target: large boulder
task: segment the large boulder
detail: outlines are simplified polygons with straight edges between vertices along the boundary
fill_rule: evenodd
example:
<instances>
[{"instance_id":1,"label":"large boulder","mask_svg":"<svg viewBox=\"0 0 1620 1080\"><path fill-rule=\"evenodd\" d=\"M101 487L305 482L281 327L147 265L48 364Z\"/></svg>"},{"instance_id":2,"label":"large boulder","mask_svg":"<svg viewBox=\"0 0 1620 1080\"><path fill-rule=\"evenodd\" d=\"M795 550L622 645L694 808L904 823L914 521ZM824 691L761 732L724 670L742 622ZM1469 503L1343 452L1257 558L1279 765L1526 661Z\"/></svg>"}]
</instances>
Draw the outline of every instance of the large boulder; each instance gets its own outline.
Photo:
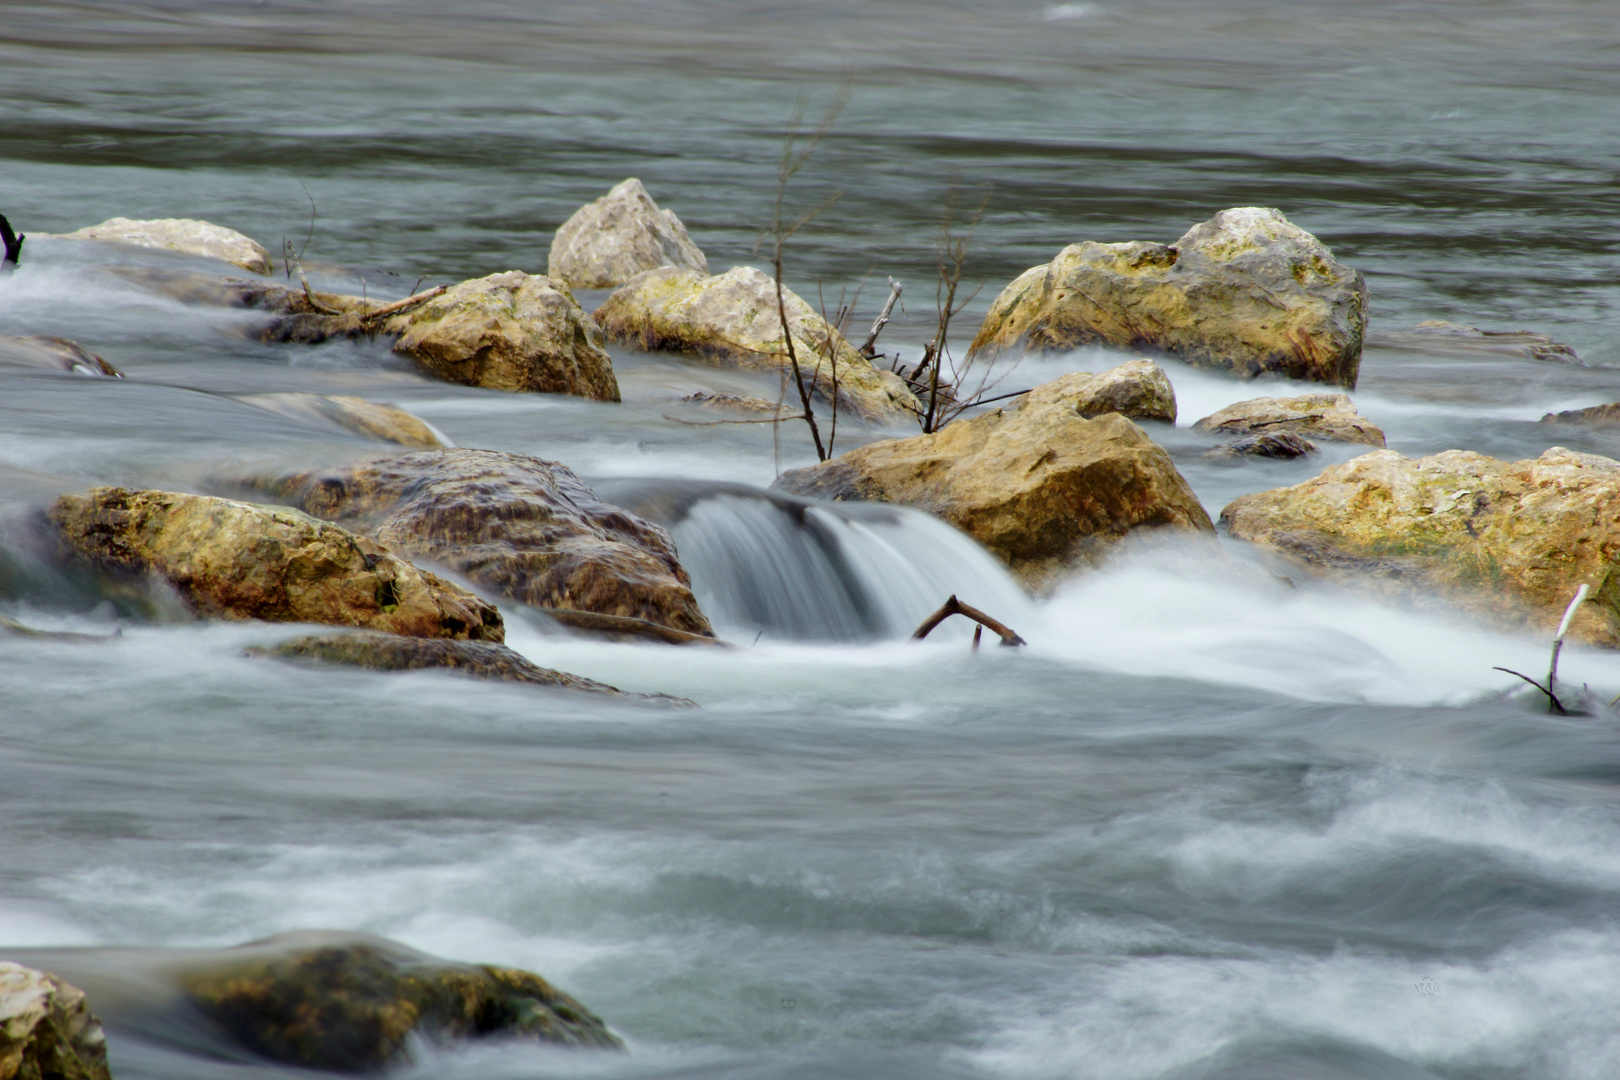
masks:
<instances>
[{"instance_id":1,"label":"large boulder","mask_svg":"<svg viewBox=\"0 0 1620 1080\"><path fill-rule=\"evenodd\" d=\"M620 286L641 272L666 266L690 269L707 276L707 258L690 238L682 222L671 210L658 208L638 178L629 178L612 188L608 194L579 209L557 230L550 251L546 275L573 288L603 289Z\"/></svg>"},{"instance_id":2,"label":"large boulder","mask_svg":"<svg viewBox=\"0 0 1620 1080\"><path fill-rule=\"evenodd\" d=\"M969 351L992 355L1013 347L1048 350L1096 344L1164 352L1200 367L1223 368L1248 377L1271 373L1354 388L1366 329L1367 289L1362 275L1336 260L1328 248L1273 209L1247 207L1225 210L1195 226L1173 244L1083 242L1064 248L1051 263L1025 271L994 300Z\"/></svg>"},{"instance_id":3,"label":"large boulder","mask_svg":"<svg viewBox=\"0 0 1620 1080\"><path fill-rule=\"evenodd\" d=\"M356 935L299 934L214 953L179 976L184 992L197 1009L234 1042L262 1058L288 1066L352 1074L373 1073L410 1061L413 1039L440 1045L487 1039L508 1039L580 1048L623 1050L623 1044L596 1015L536 974L504 967L451 963L426 956L390 941Z\"/></svg>"},{"instance_id":4,"label":"large boulder","mask_svg":"<svg viewBox=\"0 0 1620 1080\"><path fill-rule=\"evenodd\" d=\"M259 489L319 517L347 524L394 550L432 560L497 593L549 611L571 625L646 633L667 640L714 636L700 609L667 531L602 501L564 465L519 455L480 450L458 449L406 454L356 466L293 474L258 482ZM570 612L594 617L575 620Z\"/></svg>"},{"instance_id":5,"label":"large boulder","mask_svg":"<svg viewBox=\"0 0 1620 1080\"><path fill-rule=\"evenodd\" d=\"M610 340L632 343L646 349L689 353L717 362L754 370L790 370L790 359L782 328L774 278L755 268L742 266L712 278L693 270L668 267L636 275L595 311L595 318ZM878 370L801 298L785 289L784 305L800 371L815 395L825 401L832 401L835 371L839 408L870 422L893 423L912 419L922 411L917 399L896 375ZM787 401L795 405L799 395L789 386Z\"/></svg>"},{"instance_id":6,"label":"large boulder","mask_svg":"<svg viewBox=\"0 0 1620 1080\"><path fill-rule=\"evenodd\" d=\"M234 230L195 219L134 220L125 218L112 218L102 223L62 235L64 239L111 241L208 257L229 263L258 274L270 274L273 268L269 251L252 239Z\"/></svg>"},{"instance_id":7,"label":"large boulder","mask_svg":"<svg viewBox=\"0 0 1620 1080\"><path fill-rule=\"evenodd\" d=\"M10 962L0 961L0 1080L110 1080L104 1033L100 1021L89 1011L84 993L54 976Z\"/></svg>"},{"instance_id":8,"label":"large boulder","mask_svg":"<svg viewBox=\"0 0 1620 1080\"><path fill-rule=\"evenodd\" d=\"M1290 433L1336 441L1382 447L1386 445L1384 432L1359 414L1348 395L1337 393L1320 393L1287 398L1257 398L1235 403L1197 421L1193 426L1195 430L1228 435L1247 435L1259 433Z\"/></svg>"},{"instance_id":9,"label":"large boulder","mask_svg":"<svg viewBox=\"0 0 1620 1080\"><path fill-rule=\"evenodd\" d=\"M1387 449L1363 455L1299 485L1242 496L1220 514L1231 535L1278 550L1307 567L1398 590L1432 592L1498 625L1551 631L1582 582L1593 590L1575 617L1570 634L1580 641L1611 647L1620 646L1620 462L1554 447L1535 459L1507 463L1474 452L1450 451L1413 461Z\"/></svg>"},{"instance_id":10,"label":"large boulder","mask_svg":"<svg viewBox=\"0 0 1620 1080\"><path fill-rule=\"evenodd\" d=\"M445 448L451 445L430 425L408 412L392 405L376 403L354 396L327 396L298 392L278 392L238 396L238 401L292 418L325 422L357 435L419 449Z\"/></svg>"},{"instance_id":11,"label":"large boulder","mask_svg":"<svg viewBox=\"0 0 1620 1080\"><path fill-rule=\"evenodd\" d=\"M62 495L47 513L69 552L117 582L156 582L173 590L191 611L206 617L318 623L361 627L414 636L504 640L504 629L498 609L458 587L416 567L369 539L292 509L182 493L102 487L81 495Z\"/></svg>"},{"instance_id":12,"label":"large boulder","mask_svg":"<svg viewBox=\"0 0 1620 1080\"><path fill-rule=\"evenodd\" d=\"M1036 388L1013 406L952 423L936 434L873 443L816 466L784 473L772 487L794 494L836 500L873 500L911 505L935 514L983 544L1035 592L1046 591L1075 570L1098 563L1113 545L1133 530L1156 527L1212 535L1211 520L1167 454L1135 424L1115 411L1087 420L1076 406L1086 401L1087 383L1072 376Z\"/></svg>"},{"instance_id":13,"label":"large boulder","mask_svg":"<svg viewBox=\"0 0 1620 1080\"><path fill-rule=\"evenodd\" d=\"M95 377L123 377L121 373L99 356L68 339L43 335L23 336L0 335L0 366L64 372Z\"/></svg>"}]
</instances>

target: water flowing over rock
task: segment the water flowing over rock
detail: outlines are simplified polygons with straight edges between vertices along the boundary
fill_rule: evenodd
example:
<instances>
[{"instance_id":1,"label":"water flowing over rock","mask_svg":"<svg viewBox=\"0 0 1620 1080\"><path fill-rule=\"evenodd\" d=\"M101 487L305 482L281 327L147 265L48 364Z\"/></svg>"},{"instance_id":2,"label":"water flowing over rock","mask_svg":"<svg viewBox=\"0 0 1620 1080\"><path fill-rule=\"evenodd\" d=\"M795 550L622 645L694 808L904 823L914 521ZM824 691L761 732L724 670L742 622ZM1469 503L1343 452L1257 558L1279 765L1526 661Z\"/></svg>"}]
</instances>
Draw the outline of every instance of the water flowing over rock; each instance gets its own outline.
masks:
<instances>
[{"instance_id":1,"label":"water flowing over rock","mask_svg":"<svg viewBox=\"0 0 1620 1080\"><path fill-rule=\"evenodd\" d=\"M1386 445L1384 431L1360 415L1347 394L1322 393L1286 398L1257 398L1235 403L1197 421L1193 426L1195 430L1222 434L1291 433L1336 441L1382 447Z\"/></svg>"},{"instance_id":2,"label":"water flowing over rock","mask_svg":"<svg viewBox=\"0 0 1620 1080\"><path fill-rule=\"evenodd\" d=\"M216 953L180 978L188 998L234 1042L262 1058L296 1067L351 1074L372 1073L409 1061L412 1037L440 1045L487 1039L521 1040L577 1048L623 1050L623 1044L595 1014L536 974L498 966L453 964L418 953L394 942L357 935L296 934Z\"/></svg>"},{"instance_id":3,"label":"water flowing over rock","mask_svg":"<svg viewBox=\"0 0 1620 1080\"><path fill-rule=\"evenodd\" d=\"M504 628L498 610L463 589L415 567L369 539L292 509L182 493L101 487L82 495L62 495L48 512L70 552L117 582L138 582L154 579L173 589L192 611L205 617L317 623L363 627L414 636L504 640Z\"/></svg>"},{"instance_id":4,"label":"water flowing over rock","mask_svg":"<svg viewBox=\"0 0 1620 1080\"><path fill-rule=\"evenodd\" d=\"M644 634L666 640L713 636L708 621L699 608L667 531L602 501L564 465L524 456L490 451L459 449L407 454L355 466L292 475L257 483L258 488L322 518L343 522L397 551L433 560L502 595L547 610L570 625Z\"/></svg>"},{"instance_id":5,"label":"water flowing over rock","mask_svg":"<svg viewBox=\"0 0 1620 1080\"><path fill-rule=\"evenodd\" d=\"M1367 289L1362 275L1336 260L1328 248L1274 209L1231 208L1194 227L1173 244L1084 242L1065 247L1051 263L1029 269L994 300L969 351L992 354L1017 346L1048 351L1095 344L1162 351L1197 366L1226 369L1248 377L1271 373L1354 388L1356 383L1366 325Z\"/></svg>"},{"instance_id":6,"label":"water flowing over rock","mask_svg":"<svg viewBox=\"0 0 1620 1080\"><path fill-rule=\"evenodd\" d=\"M100 1021L90 1012L83 993L54 976L13 963L0 961L0 1078L7 1080L110 1080L104 1035Z\"/></svg>"},{"instance_id":7,"label":"water flowing over rock","mask_svg":"<svg viewBox=\"0 0 1620 1080\"><path fill-rule=\"evenodd\" d=\"M123 374L99 356L86 350L75 342L64 338L40 335L23 337L0 335L0 366L58 371L87 376L122 378Z\"/></svg>"},{"instance_id":8,"label":"water flowing over rock","mask_svg":"<svg viewBox=\"0 0 1620 1080\"><path fill-rule=\"evenodd\" d=\"M1586 366L1572 347L1555 341L1546 335L1528 330L1504 331L1488 331L1472 326L1437 320L1419 322L1411 331L1379 331L1368 336L1368 345L1386 349L1407 350L1442 356L1475 357L1508 357Z\"/></svg>"},{"instance_id":9,"label":"water flowing over rock","mask_svg":"<svg viewBox=\"0 0 1620 1080\"><path fill-rule=\"evenodd\" d=\"M237 400L289 417L325 421L357 435L419 449L445 448L450 445L435 429L414 415L395 406L372 402L355 396L325 396L294 392L241 395Z\"/></svg>"},{"instance_id":10,"label":"water flowing over rock","mask_svg":"<svg viewBox=\"0 0 1620 1080\"><path fill-rule=\"evenodd\" d=\"M1038 592L1052 588L1066 575L1100 561L1110 547L1133 530L1156 527L1213 534L1211 520L1167 454L1134 423L1114 411L1089 420L1078 412L1090 382L1071 375L1036 388L1013 406L952 423L936 434L873 443L816 466L784 473L772 487L802 496L839 500L870 500L905 504L927 510L971 536L1005 562L1026 585Z\"/></svg>"},{"instance_id":11,"label":"water flowing over rock","mask_svg":"<svg viewBox=\"0 0 1620 1080\"><path fill-rule=\"evenodd\" d=\"M144 247L169 250L221 260L258 274L270 274L273 268L269 251L254 240L234 230L195 219L134 220L125 218L113 218L100 224L61 235L65 239L114 241Z\"/></svg>"},{"instance_id":12,"label":"water flowing over rock","mask_svg":"<svg viewBox=\"0 0 1620 1080\"><path fill-rule=\"evenodd\" d=\"M1432 590L1459 607L1501 626L1532 628L1549 634L1582 582L1593 590L1575 617L1570 634L1581 642L1620 647L1620 462L1554 447L1535 459L1507 463L1468 451L1450 451L1413 461L1387 449L1363 455L1300 485L1239 497L1220 516L1233 536L1278 550L1309 567L1400 590Z\"/></svg>"},{"instance_id":13,"label":"water flowing over rock","mask_svg":"<svg viewBox=\"0 0 1620 1080\"><path fill-rule=\"evenodd\" d=\"M776 371L790 367L772 276L743 265L711 278L687 269L663 268L638 275L612 294L594 315L610 340L631 343L647 349L690 353L714 361L749 369ZM908 421L922 412L919 402L896 375L878 370L799 296L785 290L784 300L795 351L805 380L823 402L832 400L836 365L838 407L876 424ZM790 385L786 401L792 406L799 398Z\"/></svg>"},{"instance_id":14,"label":"water flowing over rock","mask_svg":"<svg viewBox=\"0 0 1620 1080\"><path fill-rule=\"evenodd\" d=\"M1539 422L1543 423L1564 424L1588 426L1620 425L1620 402L1616 402L1574 410L1569 410L1545 414Z\"/></svg>"},{"instance_id":15,"label":"water flowing over rock","mask_svg":"<svg viewBox=\"0 0 1620 1080\"><path fill-rule=\"evenodd\" d=\"M682 222L671 210L658 208L638 178L629 178L612 188L607 194L575 212L556 232L549 254L547 276L574 288L598 289L619 287L641 272L666 266L690 269L707 276L707 258L690 238Z\"/></svg>"}]
</instances>

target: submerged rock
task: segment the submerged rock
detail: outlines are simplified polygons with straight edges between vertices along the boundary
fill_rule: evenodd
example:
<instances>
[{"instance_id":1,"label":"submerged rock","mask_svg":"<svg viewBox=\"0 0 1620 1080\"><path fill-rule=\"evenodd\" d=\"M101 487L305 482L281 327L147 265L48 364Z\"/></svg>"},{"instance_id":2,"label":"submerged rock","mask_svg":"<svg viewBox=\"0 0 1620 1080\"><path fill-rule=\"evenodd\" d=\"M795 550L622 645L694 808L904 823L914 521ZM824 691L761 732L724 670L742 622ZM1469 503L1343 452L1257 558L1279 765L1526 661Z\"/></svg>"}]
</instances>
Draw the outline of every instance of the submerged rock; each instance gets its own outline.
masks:
<instances>
[{"instance_id":1,"label":"submerged rock","mask_svg":"<svg viewBox=\"0 0 1620 1080\"><path fill-rule=\"evenodd\" d=\"M1223 434L1279 433L1288 432L1336 441L1382 447L1386 446L1384 432L1360 415L1347 394L1323 393L1286 398L1258 398L1234 403L1194 423L1194 430Z\"/></svg>"},{"instance_id":2,"label":"submerged rock","mask_svg":"<svg viewBox=\"0 0 1620 1080\"><path fill-rule=\"evenodd\" d=\"M681 398L681 402L706 408L740 413L774 415L783 412L793 412L793 406L753 396L721 392L700 391Z\"/></svg>"},{"instance_id":3,"label":"submerged rock","mask_svg":"<svg viewBox=\"0 0 1620 1080\"><path fill-rule=\"evenodd\" d=\"M188 999L234 1042L258 1056L284 1065L342 1073L373 1073L408 1061L413 1037L438 1045L485 1039L519 1040L578 1048L623 1050L623 1044L595 1014L536 974L492 965L465 965L438 960L389 941L357 935L296 934L215 953L180 976Z\"/></svg>"},{"instance_id":4,"label":"submerged rock","mask_svg":"<svg viewBox=\"0 0 1620 1080\"><path fill-rule=\"evenodd\" d=\"M100 224L60 235L64 239L114 241L144 247L162 249L217 259L259 274L270 274L273 268L269 251L249 237L230 229L195 219L134 220L125 218L113 218Z\"/></svg>"},{"instance_id":5,"label":"submerged rock","mask_svg":"<svg viewBox=\"0 0 1620 1080\"><path fill-rule=\"evenodd\" d=\"M1259 457L1273 459L1291 459L1319 453L1317 446L1300 435L1288 432L1253 434L1207 451L1201 456L1217 463L1235 464L1248 457Z\"/></svg>"},{"instance_id":6,"label":"submerged rock","mask_svg":"<svg viewBox=\"0 0 1620 1080\"><path fill-rule=\"evenodd\" d=\"M430 559L499 594L567 617L569 611L615 617L625 631L646 623L648 635L668 639L667 631L712 639L713 633L694 596L667 531L599 500L565 465L517 455L481 450L459 449L405 454L357 466L296 474L257 483L257 487L314 515L348 524L395 551Z\"/></svg>"},{"instance_id":7,"label":"submerged rock","mask_svg":"<svg viewBox=\"0 0 1620 1080\"><path fill-rule=\"evenodd\" d=\"M641 273L612 294L594 315L610 340L632 343L646 349L688 353L714 361L753 370L791 370L772 276L745 265L711 278L693 270L670 267ZM785 290L784 302L795 352L806 383L822 401L832 401L835 364L839 408L870 422L891 423L912 419L922 411L917 399L896 375L878 370L799 296ZM799 399L791 385L786 396L790 404Z\"/></svg>"},{"instance_id":8,"label":"submerged rock","mask_svg":"<svg viewBox=\"0 0 1620 1080\"><path fill-rule=\"evenodd\" d=\"M1489 331L1466 325L1443 321L1431 320L1418 323L1411 331L1381 331L1368 337L1368 345L1380 348L1408 350L1448 356L1473 357L1495 356L1584 365L1573 348L1555 341L1543 334L1529 331Z\"/></svg>"},{"instance_id":9,"label":"submerged rock","mask_svg":"<svg viewBox=\"0 0 1620 1080\"><path fill-rule=\"evenodd\" d=\"M620 286L639 273L665 266L687 268L707 276L708 264L703 252L693 243L680 219L671 210L658 208L638 178L629 178L612 188L607 194L577 211L557 230L550 251L546 275L573 288L603 289Z\"/></svg>"},{"instance_id":10,"label":"submerged rock","mask_svg":"<svg viewBox=\"0 0 1620 1080\"><path fill-rule=\"evenodd\" d=\"M0 1079L14 1080L111 1080L101 1022L90 1012L83 992L50 974L0 960Z\"/></svg>"},{"instance_id":11,"label":"submerged rock","mask_svg":"<svg viewBox=\"0 0 1620 1080\"><path fill-rule=\"evenodd\" d=\"M296 392L239 395L238 401L294 418L323 420L358 435L420 449L445 448L451 446L430 425L410 413L395 406L372 402L355 396L325 396Z\"/></svg>"},{"instance_id":12,"label":"submerged rock","mask_svg":"<svg viewBox=\"0 0 1620 1080\"><path fill-rule=\"evenodd\" d=\"M874 443L813 467L783 473L772 487L797 495L838 500L871 500L905 504L931 512L982 543L1032 589L1045 592L1075 570L1098 563L1112 545L1134 530L1156 527L1212 535L1211 520L1165 451L1131 421L1113 411L1092 420L1081 416L1076 404L1087 400L1087 382L1070 376L1032 390L1014 406L951 423L938 433Z\"/></svg>"},{"instance_id":13,"label":"submerged rock","mask_svg":"<svg viewBox=\"0 0 1620 1080\"><path fill-rule=\"evenodd\" d=\"M367 628L414 636L504 640L504 629L498 609L458 587L412 565L367 538L286 507L267 506L191 494L101 487L82 495L62 495L47 513L71 553L118 582L155 580L174 590L190 610L205 617L320 623Z\"/></svg>"},{"instance_id":14,"label":"submerged rock","mask_svg":"<svg viewBox=\"0 0 1620 1080\"><path fill-rule=\"evenodd\" d=\"M1044 393L1071 399L1079 415L1089 418L1112 412L1134 419L1174 422L1178 413L1172 384L1161 367L1149 360L1135 360L1117 366L1099 374L1080 372L1064 376L1042 388Z\"/></svg>"},{"instance_id":15,"label":"submerged rock","mask_svg":"<svg viewBox=\"0 0 1620 1080\"><path fill-rule=\"evenodd\" d=\"M1620 402L1546 414L1541 418L1540 423L1566 424L1588 426L1600 426L1620 424Z\"/></svg>"},{"instance_id":16,"label":"submerged rock","mask_svg":"<svg viewBox=\"0 0 1620 1080\"><path fill-rule=\"evenodd\" d=\"M1576 614L1570 633L1577 640L1610 647L1620 646L1620 462L1554 447L1532 461L1504 462L1476 453L1454 450L1413 461L1387 449L1363 455L1299 485L1242 496L1220 514L1231 535L1278 550L1310 568L1405 591L1429 590L1499 626L1533 628L1550 634L1581 582L1591 585L1591 596Z\"/></svg>"},{"instance_id":17,"label":"submerged rock","mask_svg":"<svg viewBox=\"0 0 1620 1080\"><path fill-rule=\"evenodd\" d=\"M21 337L0 334L0 366L60 371L87 376L122 378L123 374L99 356L86 350L75 342L64 338L41 335Z\"/></svg>"},{"instance_id":18,"label":"submerged rock","mask_svg":"<svg viewBox=\"0 0 1620 1080\"><path fill-rule=\"evenodd\" d=\"M294 331L302 324L295 319L306 319L312 341L346 335L345 326L357 335L360 331L360 317L382 305L359 297L315 291L310 294L272 282L158 267L108 266L104 271L129 284L183 303L255 310L274 315L294 317L294 321L278 320L259 330L263 341L298 340ZM324 336L315 335L315 330L325 326ZM323 313L337 311L340 318Z\"/></svg>"},{"instance_id":19,"label":"submerged rock","mask_svg":"<svg viewBox=\"0 0 1620 1080\"><path fill-rule=\"evenodd\" d=\"M1354 388L1356 382L1366 324L1367 290L1362 275L1336 260L1328 248L1274 210L1250 207L1225 210L1195 226L1173 244L1084 242L1064 248L1051 263L1029 269L995 298L969 351L991 354L1014 347L1048 350L1095 344L1162 351L1197 366L1227 369L1244 376L1272 373Z\"/></svg>"}]
</instances>

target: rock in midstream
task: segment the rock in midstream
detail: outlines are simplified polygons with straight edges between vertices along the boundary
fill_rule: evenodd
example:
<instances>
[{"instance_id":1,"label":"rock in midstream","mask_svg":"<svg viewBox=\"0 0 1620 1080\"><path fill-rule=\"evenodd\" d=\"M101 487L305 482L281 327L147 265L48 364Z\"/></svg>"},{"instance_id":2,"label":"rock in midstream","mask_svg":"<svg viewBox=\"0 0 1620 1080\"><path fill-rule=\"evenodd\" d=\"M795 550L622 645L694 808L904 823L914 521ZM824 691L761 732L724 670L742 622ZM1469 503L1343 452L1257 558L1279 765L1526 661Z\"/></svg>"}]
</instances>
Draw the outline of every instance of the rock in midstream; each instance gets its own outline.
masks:
<instances>
[{"instance_id":1,"label":"rock in midstream","mask_svg":"<svg viewBox=\"0 0 1620 1080\"><path fill-rule=\"evenodd\" d=\"M97 355L70 340L58 337L38 335L24 337L0 335L0 366L59 371L86 376L122 378L123 374Z\"/></svg>"},{"instance_id":2,"label":"rock in midstream","mask_svg":"<svg viewBox=\"0 0 1620 1080\"><path fill-rule=\"evenodd\" d=\"M1079 415L1090 418L1114 412L1135 420L1149 420L1175 423L1177 408L1173 388L1165 372L1159 365L1148 360L1133 360L1096 374L1077 372L1066 375L1041 388L1042 394L1071 401Z\"/></svg>"},{"instance_id":3,"label":"rock in midstream","mask_svg":"<svg viewBox=\"0 0 1620 1080\"><path fill-rule=\"evenodd\" d=\"M1194 423L1193 430L1230 435L1246 435L1264 432L1277 433L1287 432L1335 441L1367 445L1381 448L1386 445L1384 432L1358 412L1348 395L1337 393L1319 393L1286 398L1255 398L1229 405Z\"/></svg>"},{"instance_id":4,"label":"rock in midstream","mask_svg":"<svg viewBox=\"0 0 1620 1080\"><path fill-rule=\"evenodd\" d=\"M1274 209L1248 207L1225 210L1195 226L1173 244L1083 242L1064 248L1051 263L1026 270L994 300L969 351L992 356L1015 347L1050 351L1094 344L1165 352L1196 366L1222 368L1248 377L1271 373L1354 388L1357 379L1366 324L1368 290L1361 274L1337 261L1327 247Z\"/></svg>"},{"instance_id":5,"label":"rock in midstream","mask_svg":"<svg viewBox=\"0 0 1620 1080\"><path fill-rule=\"evenodd\" d=\"M597 200L580 208L557 230L549 254L547 276L572 288L604 289L618 287L641 272L665 266L686 268L708 275L708 262L678 217L668 209L659 209L638 178L628 178Z\"/></svg>"},{"instance_id":6,"label":"rock in midstream","mask_svg":"<svg viewBox=\"0 0 1620 1080\"><path fill-rule=\"evenodd\" d=\"M1298 485L1242 496L1220 514L1232 536L1272 548L1308 569L1407 595L1438 594L1453 605L1500 626L1551 632L1581 583L1591 586L1590 598L1578 609L1569 633L1578 641L1620 648L1620 462L1554 446L1535 459L1505 462L1472 452L1454 450L1413 460L1386 449L1365 454Z\"/></svg>"},{"instance_id":7,"label":"rock in midstream","mask_svg":"<svg viewBox=\"0 0 1620 1080\"><path fill-rule=\"evenodd\" d=\"M1201 455L1204 459L1220 464L1237 464L1247 458L1291 459L1319 453L1318 446L1298 434L1286 432L1263 432L1246 436L1223 446L1215 447Z\"/></svg>"},{"instance_id":8,"label":"rock in midstream","mask_svg":"<svg viewBox=\"0 0 1620 1080\"><path fill-rule=\"evenodd\" d=\"M1079 413L1091 380L1070 376L1038 387L1008 407L952 423L936 434L873 443L816 466L784 473L772 487L797 495L838 500L869 500L906 504L933 513L980 542L1035 592L1049 591L1066 576L1101 561L1111 547L1134 530L1167 529L1197 535L1213 535L1212 521L1168 456L1140 427L1115 411L1088 420Z\"/></svg>"},{"instance_id":9,"label":"rock in midstream","mask_svg":"<svg viewBox=\"0 0 1620 1080\"><path fill-rule=\"evenodd\" d=\"M679 641L713 639L713 631L697 603L670 536L663 529L602 501L564 465L521 455L482 450L458 449L404 454L359 465L254 480L254 488L322 518L342 522L396 551L436 562L497 593L547 611L571 626Z\"/></svg>"},{"instance_id":10,"label":"rock in midstream","mask_svg":"<svg viewBox=\"0 0 1620 1080\"><path fill-rule=\"evenodd\" d=\"M322 420L357 435L419 449L447 448L451 445L431 426L409 412L392 405L372 402L356 396L325 396L300 392L279 392L237 396L238 401L292 418Z\"/></svg>"},{"instance_id":11,"label":"rock in midstream","mask_svg":"<svg viewBox=\"0 0 1620 1080\"><path fill-rule=\"evenodd\" d=\"M1620 425L1620 402L1616 402L1579 409L1546 414L1541 418L1540 423L1564 424L1586 426Z\"/></svg>"},{"instance_id":12,"label":"rock in midstream","mask_svg":"<svg viewBox=\"0 0 1620 1080\"><path fill-rule=\"evenodd\" d=\"M237 231L196 219L171 219L135 220L120 217L59 236L63 239L111 241L202 256L226 262L258 274L270 274L273 268L269 251L252 239Z\"/></svg>"},{"instance_id":13,"label":"rock in midstream","mask_svg":"<svg viewBox=\"0 0 1620 1080\"><path fill-rule=\"evenodd\" d=\"M370 539L292 509L182 493L102 487L81 495L62 495L47 512L70 558L85 562L114 581L171 589L193 613L206 617L318 623L367 628L414 636L504 641L504 628L498 609L465 590L403 560Z\"/></svg>"},{"instance_id":14,"label":"rock in midstream","mask_svg":"<svg viewBox=\"0 0 1620 1080\"><path fill-rule=\"evenodd\" d=\"M1484 358L1509 357L1586 366L1574 349L1538 332L1524 330L1492 331L1446 321L1430 320L1418 323L1411 331L1378 331L1368 335L1367 346L1372 347L1416 351L1435 355Z\"/></svg>"},{"instance_id":15,"label":"rock in midstream","mask_svg":"<svg viewBox=\"0 0 1620 1080\"><path fill-rule=\"evenodd\" d=\"M50 974L10 962L0 961L0 1079L14 1080L110 1080L104 1032L100 1021L89 1009L83 992Z\"/></svg>"}]
</instances>

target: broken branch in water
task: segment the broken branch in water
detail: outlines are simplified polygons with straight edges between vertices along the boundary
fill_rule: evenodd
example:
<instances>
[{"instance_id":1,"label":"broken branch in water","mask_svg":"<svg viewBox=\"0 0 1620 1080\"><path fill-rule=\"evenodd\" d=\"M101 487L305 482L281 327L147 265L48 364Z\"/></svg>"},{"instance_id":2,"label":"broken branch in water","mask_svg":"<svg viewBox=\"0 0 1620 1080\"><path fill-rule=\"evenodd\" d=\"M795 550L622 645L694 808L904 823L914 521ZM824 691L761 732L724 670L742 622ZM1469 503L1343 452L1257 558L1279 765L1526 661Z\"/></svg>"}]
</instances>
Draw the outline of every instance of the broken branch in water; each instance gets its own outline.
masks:
<instances>
[{"instance_id":1,"label":"broken branch in water","mask_svg":"<svg viewBox=\"0 0 1620 1080\"><path fill-rule=\"evenodd\" d=\"M1003 646L1026 646L1026 641L1004 624L974 607L962 604L953 593L943 606L922 623L913 634L913 640L925 639L930 632L948 617L958 614L964 615L999 635Z\"/></svg>"},{"instance_id":2,"label":"broken branch in water","mask_svg":"<svg viewBox=\"0 0 1620 1080\"><path fill-rule=\"evenodd\" d=\"M868 337L859 350L868 359L875 357L876 340L890 319L894 305L902 294L902 285L890 276L891 293L873 324Z\"/></svg>"},{"instance_id":3,"label":"broken branch in water","mask_svg":"<svg viewBox=\"0 0 1620 1080\"><path fill-rule=\"evenodd\" d=\"M376 323L395 315L411 309L439 296L448 290L449 285L442 285L433 289L419 293L380 307L362 316L362 324Z\"/></svg>"},{"instance_id":4,"label":"broken branch in water","mask_svg":"<svg viewBox=\"0 0 1620 1080\"><path fill-rule=\"evenodd\" d=\"M1577 608L1586 599L1589 589L1588 583L1582 583L1567 608L1556 631L1553 643L1547 685L1550 691L1555 682L1559 655L1565 638Z\"/></svg>"},{"instance_id":5,"label":"broken branch in water","mask_svg":"<svg viewBox=\"0 0 1620 1080\"><path fill-rule=\"evenodd\" d=\"M27 234L16 234L5 215L0 215L0 242L3 242L4 253L0 260L0 271L9 273L19 265L21 249Z\"/></svg>"}]
</instances>

